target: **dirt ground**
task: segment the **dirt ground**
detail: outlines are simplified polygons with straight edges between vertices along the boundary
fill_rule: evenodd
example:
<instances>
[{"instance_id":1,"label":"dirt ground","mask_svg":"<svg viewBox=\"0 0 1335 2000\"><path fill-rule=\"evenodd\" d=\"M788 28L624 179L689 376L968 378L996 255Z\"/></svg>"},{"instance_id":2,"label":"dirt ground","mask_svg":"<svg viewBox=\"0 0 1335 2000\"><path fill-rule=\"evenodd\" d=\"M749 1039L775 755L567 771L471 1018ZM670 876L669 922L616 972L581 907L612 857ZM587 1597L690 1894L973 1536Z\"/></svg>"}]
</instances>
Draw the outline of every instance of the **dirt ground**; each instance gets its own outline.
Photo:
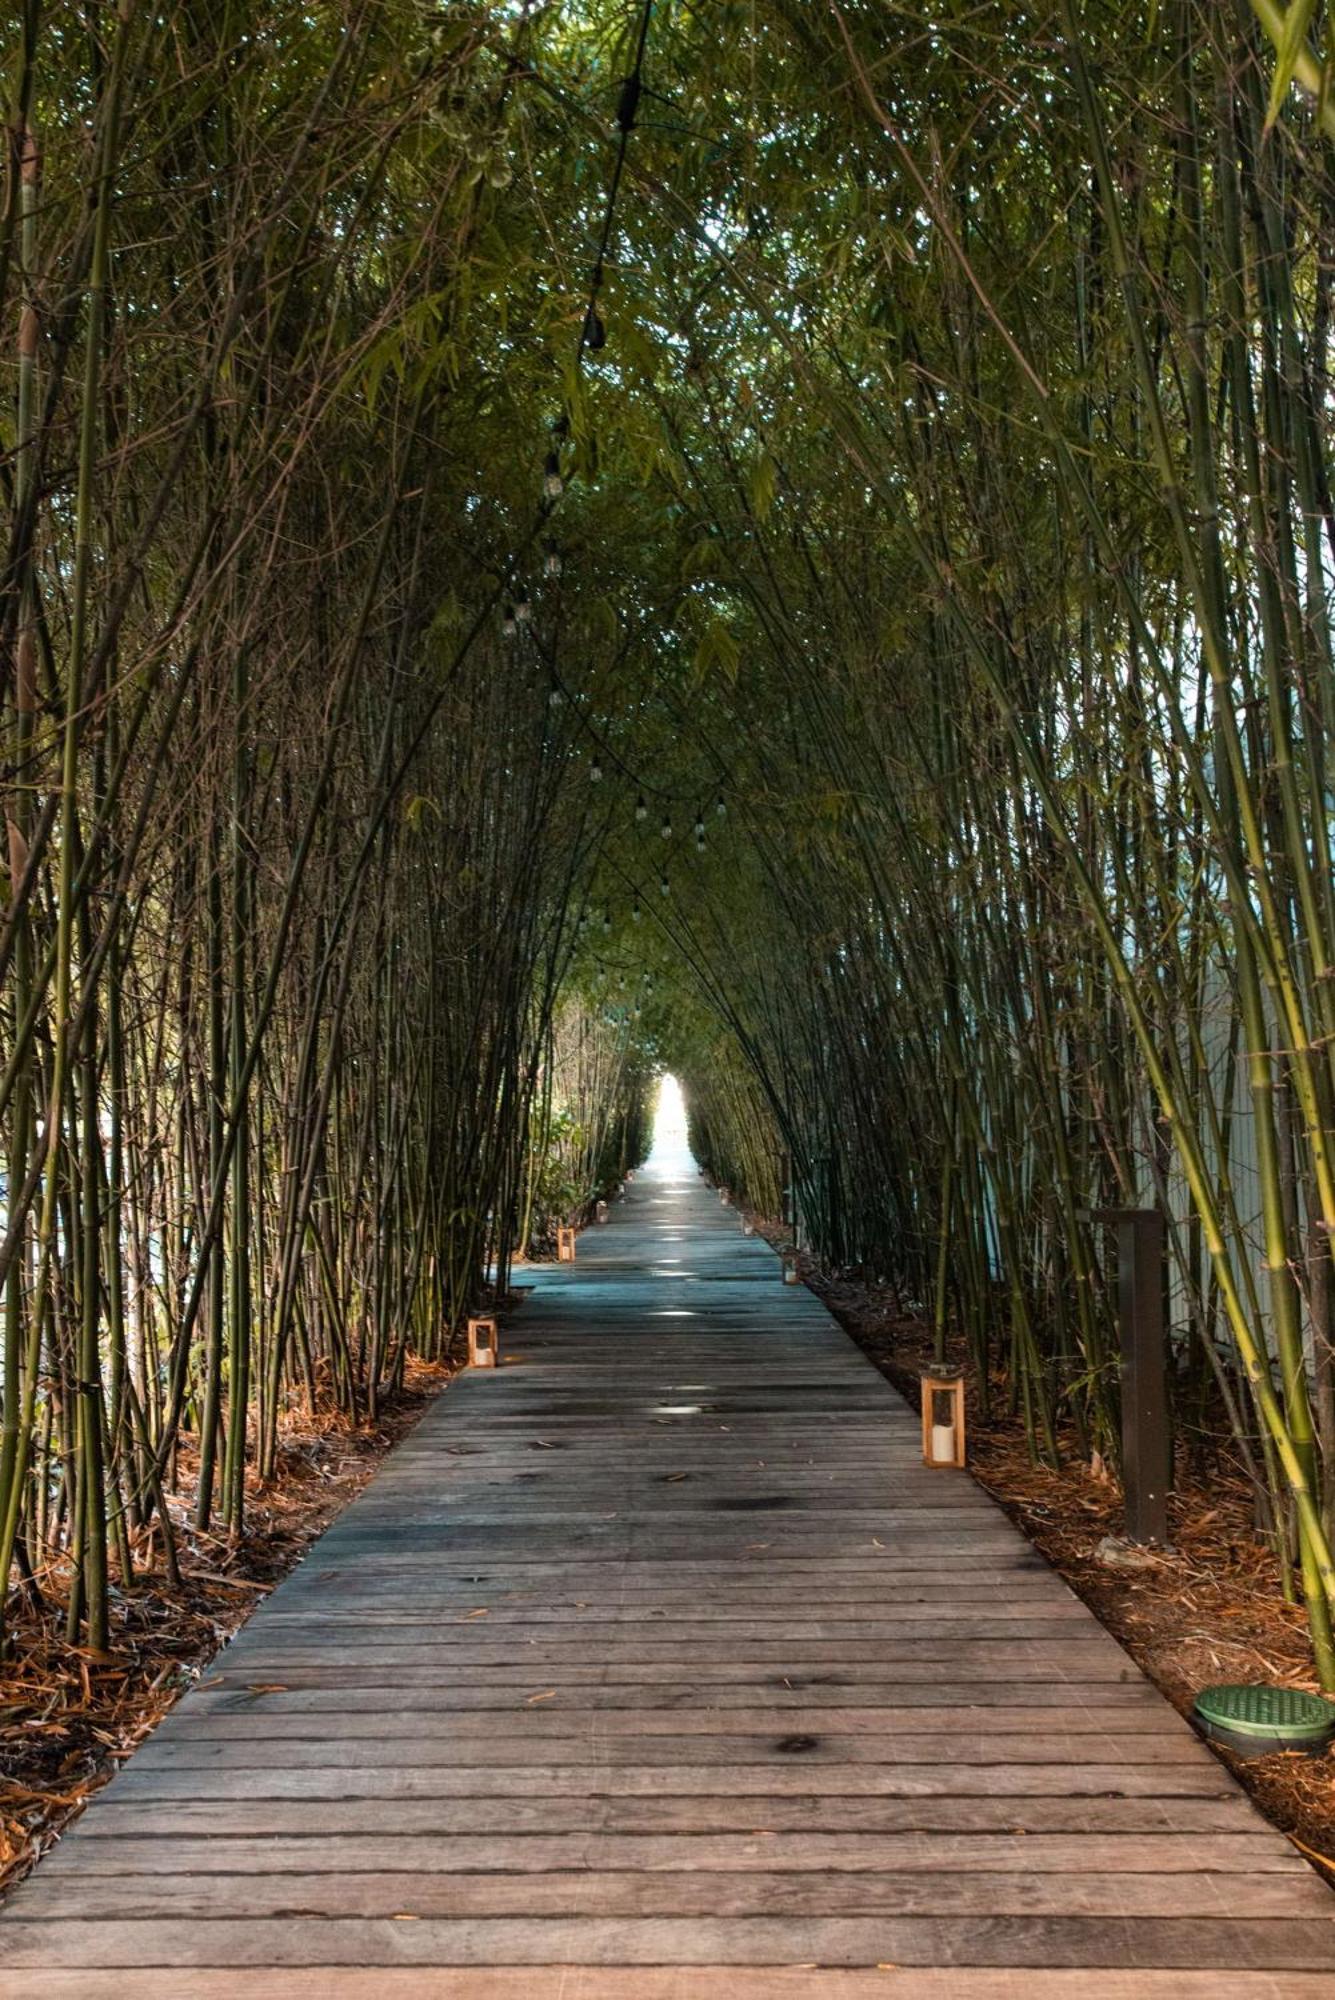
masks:
<instances>
[{"instance_id":1,"label":"dirt ground","mask_svg":"<svg viewBox=\"0 0 1335 2000\"><path fill-rule=\"evenodd\" d=\"M191 1526L193 1456L183 1451L170 1507L177 1540L181 1582L172 1588L158 1566L138 1575L131 1591L113 1587L112 1649L104 1655L65 1645L62 1628L63 1577L55 1571L38 1578L51 1603L45 1612L20 1611L14 1626L12 1655L0 1664L0 1894L12 1887L202 1671L253 1610L372 1476L380 1460L413 1426L449 1377L446 1367L410 1364L403 1393L374 1426L351 1427L336 1415L286 1423L282 1436L279 1475L269 1488L249 1485L247 1535L234 1547L224 1533L201 1534Z\"/></svg>"}]
</instances>

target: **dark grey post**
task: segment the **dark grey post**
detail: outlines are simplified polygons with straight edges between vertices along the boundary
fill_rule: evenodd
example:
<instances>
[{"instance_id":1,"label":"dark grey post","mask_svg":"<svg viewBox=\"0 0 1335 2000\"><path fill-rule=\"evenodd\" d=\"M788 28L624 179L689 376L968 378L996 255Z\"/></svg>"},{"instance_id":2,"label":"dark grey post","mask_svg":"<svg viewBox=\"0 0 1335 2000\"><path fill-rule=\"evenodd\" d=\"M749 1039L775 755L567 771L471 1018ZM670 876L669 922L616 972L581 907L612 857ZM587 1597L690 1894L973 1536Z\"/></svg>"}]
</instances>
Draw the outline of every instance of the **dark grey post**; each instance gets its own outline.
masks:
<instances>
[{"instance_id":1,"label":"dark grey post","mask_svg":"<svg viewBox=\"0 0 1335 2000\"><path fill-rule=\"evenodd\" d=\"M1167 1345L1164 1308L1164 1218L1158 1209L1113 1209L1092 1211L1088 1220L1110 1224L1117 1231L1122 1408L1122 1460L1126 1535L1140 1543L1166 1543L1168 1536L1167 1501L1172 1487L1172 1453L1167 1390Z\"/></svg>"}]
</instances>

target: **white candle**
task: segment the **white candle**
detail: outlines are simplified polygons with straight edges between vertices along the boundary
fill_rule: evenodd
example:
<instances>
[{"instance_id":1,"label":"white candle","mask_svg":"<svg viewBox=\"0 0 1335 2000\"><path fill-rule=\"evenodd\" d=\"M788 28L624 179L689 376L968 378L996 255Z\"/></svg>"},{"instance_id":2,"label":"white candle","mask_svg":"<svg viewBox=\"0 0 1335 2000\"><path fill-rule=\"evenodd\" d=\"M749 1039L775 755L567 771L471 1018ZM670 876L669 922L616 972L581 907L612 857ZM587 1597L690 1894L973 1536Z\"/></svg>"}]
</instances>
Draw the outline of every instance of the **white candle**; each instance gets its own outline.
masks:
<instances>
[{"instance_id":1,"label":"white candle","mask_svg":"<svg viewBox=\"0 0 1335 2000\"><path fill-rule=\"evenodd\" d=\"M953 1424L933 1423L931 1431L931 1450L933 1464L949 1464L955 1461L955 1432Z\"/></svg>"}]
</instances>

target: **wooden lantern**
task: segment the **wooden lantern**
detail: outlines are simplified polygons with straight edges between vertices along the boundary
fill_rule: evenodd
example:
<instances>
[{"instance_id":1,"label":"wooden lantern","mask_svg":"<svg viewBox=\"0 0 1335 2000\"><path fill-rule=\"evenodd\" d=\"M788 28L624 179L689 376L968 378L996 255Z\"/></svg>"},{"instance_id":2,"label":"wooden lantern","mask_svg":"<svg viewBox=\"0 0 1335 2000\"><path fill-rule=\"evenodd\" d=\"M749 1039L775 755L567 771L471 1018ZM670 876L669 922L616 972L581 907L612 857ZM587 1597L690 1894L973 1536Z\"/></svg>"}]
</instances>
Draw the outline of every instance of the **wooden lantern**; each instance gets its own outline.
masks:
<instances>
[{"instance_id":1,"label":"wooden lantern","mask_svg":"<svg viewBox=\"0 0 1335 2000\"><path fill-rule=\"evenodd\" d=\"M750 1237L755 1234L754 1225L749 1217L743 1216L741 1222L741 1228L743 1236Z\"/></svg>"},{"instance_id":2,"label":"wooden lantern","mask_svg":"<svg viewBox=\"0 0 1335 2000\"><path fill-rule=\"evenodd\" d=\"M468 1348L468 1360L470 1368L495 1368L498 1364L498 1323L494 1316L469 1317L467 1324Z\"/></svg>"},{"instance_id":3,"label":"wooden lantern","mask_svg":"<svg viewBox=\"0 0 1335 2000\"><path fill-rule=\"evenodd\" d=\"M963 1371L945 1369L932 1373L924 1373L921 1380L922 1438L923 1459L927 1466L961 1468L966 1464L965 1403Z\"/></svg>"},{"instance_id":4,"label":"wooden lantern","mask_svg":"<svg viewBox=\"0 0 1335 2000\"><path fill-rule=\"evenodd\" d=\"M786 1248L781 1253L781 1268L782 1282L787 1285L797 1285L799 1281L798 1252L795 1248Z\"/></svg>"},{"instance_id":5,"label":"wooden lantern","mask_svg":"<svg viewBox=\"0 0 1335 2000\"><path fill-rule=\"evenodd\" d=\"M608 1204L606 1200L598 1200L595 1205L595 1219L598 1224L606 1223L608 1219Z\"/></svg>"},{"instance_id":6,"label":"wooden lantern","mask_svg":"<svg viewBox=\"0 0 1335 2000\"><path fill-rule=\"evenodd\" d=\"M730 1189L725 1185L721 1185L719 1189L720 1202L724 1205L729 1205L730 1201Z\"/></svg>"},{"instance_id":7,"label":"wooden lantern","mask_svg":"<svg viewBox=\"0 0 1335 2000\"><path fill-rule=\"evenodd\" d=\"M561 1225L556 1229L558 1262L574 1262L576 1258L576 1230L573 1226Z\"/></svg>"},{"instance_id":8,"label":"wooden lantern","mask_svg":"<svg viewBox=\"0 0 1335 2000\"><path fill-rule=\"evenodd\" d=\"M630 1182L634 1180L636 1171L632 1168L628 1168L625 1173L625 1178L626 1182Z\"/></svg>"}]
</instances>

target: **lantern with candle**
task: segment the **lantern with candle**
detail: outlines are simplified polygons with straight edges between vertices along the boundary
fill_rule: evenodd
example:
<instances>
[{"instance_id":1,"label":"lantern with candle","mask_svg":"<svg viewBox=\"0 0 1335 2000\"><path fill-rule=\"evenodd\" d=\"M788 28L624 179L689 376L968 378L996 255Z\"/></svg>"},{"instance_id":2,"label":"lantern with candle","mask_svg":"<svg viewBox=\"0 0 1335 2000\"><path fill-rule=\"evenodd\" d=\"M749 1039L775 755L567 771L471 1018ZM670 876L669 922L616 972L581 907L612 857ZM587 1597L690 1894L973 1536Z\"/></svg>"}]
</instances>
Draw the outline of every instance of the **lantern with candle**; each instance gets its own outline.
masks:
<instances>
[{"instance_id":1,"label":"lantern with candle","mask_svg":"<svg viewBox=\"0 0 1335 2000\"><path fill-rule=\"evenodd\" d=\"M469 1317L467 1324L468 1358L470 1368L495 1368L498 1364L498 1328L496 1318L489 1316Z\"/></svg>"},{"instance_id":2,"label":"lantern with candle","mask_svg":"<svg viewBox=\"0 0 1335 2000\"><path fill-rule=\"evenodd\" d=\"M924 1462L929 1466L960 1468L966 1464L966 1451L964 1383L962 1370L938 1368L921 1377L922 1445Z\"/></svg>"}]
</instances>

